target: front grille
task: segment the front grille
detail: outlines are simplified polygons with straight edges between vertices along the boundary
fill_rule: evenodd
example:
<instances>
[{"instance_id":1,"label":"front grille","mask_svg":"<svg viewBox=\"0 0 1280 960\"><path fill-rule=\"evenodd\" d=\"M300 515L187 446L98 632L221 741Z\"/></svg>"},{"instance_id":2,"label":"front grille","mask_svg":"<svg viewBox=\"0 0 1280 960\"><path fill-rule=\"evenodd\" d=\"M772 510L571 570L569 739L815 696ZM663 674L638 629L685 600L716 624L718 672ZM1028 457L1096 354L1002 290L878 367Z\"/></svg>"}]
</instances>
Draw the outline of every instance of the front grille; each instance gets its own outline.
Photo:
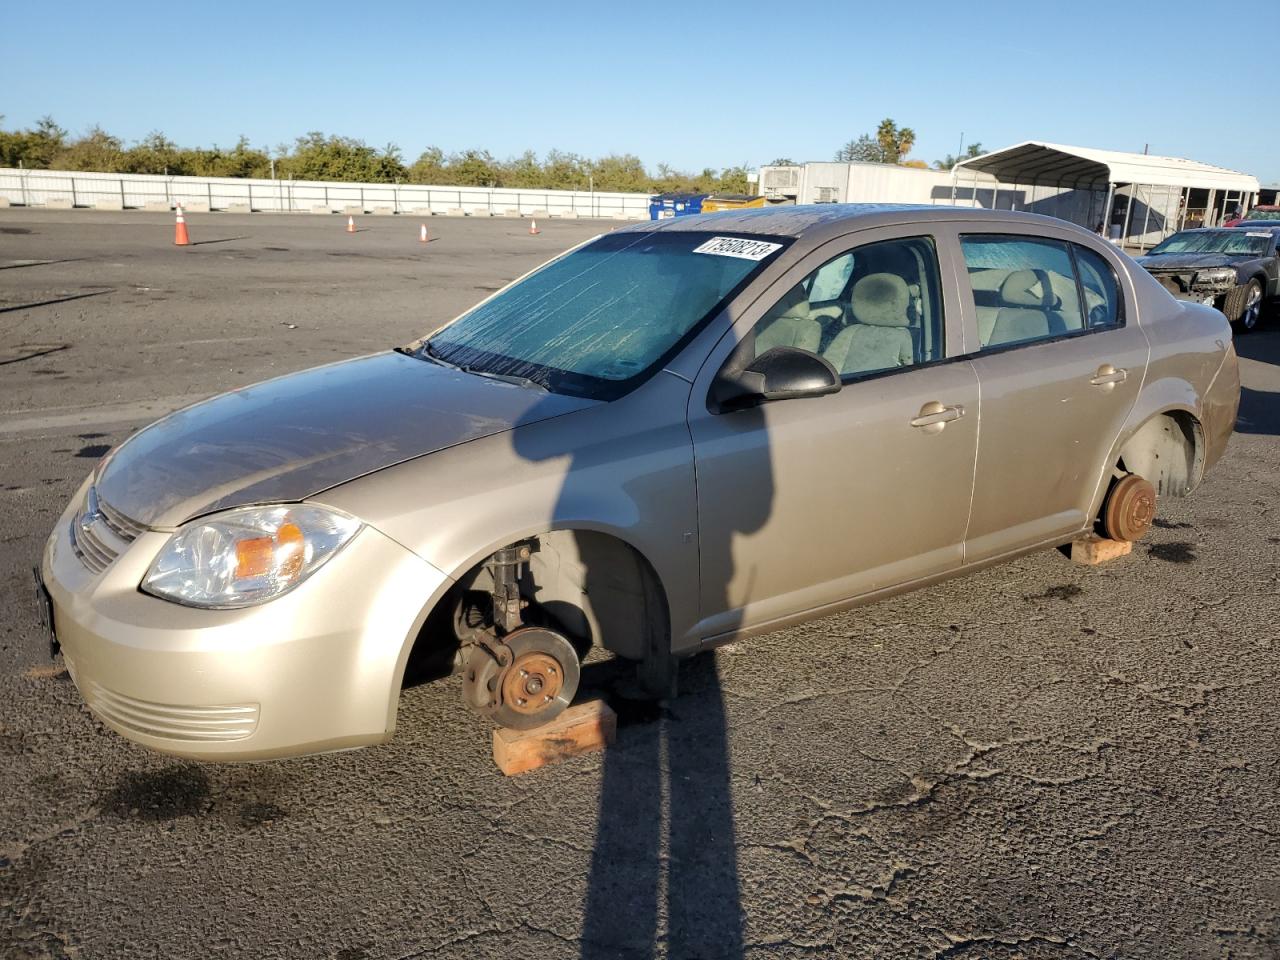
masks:
<instances>
[{"instance_id":1,"label":"front grille","mask_svg":"<svg viewBox=\"0 0 1280 960\"><path fill-rule=\"evenodd\" d=\"M94 528L96 525L81 525L79 514L72 527L72 544L78 557L89 570L95 573L99 573L106 569L119 555L119 550L102 540Z\"/></svg>"},{"instance_id":2,"label":"front grille","mask_svg":"<svg viewBox=\"0 0 1280 960\"><path fill-rule=\"evenodd\" d=\"M99 497L98 502L99 510L107 526L119 537L127 543L131 542L147 530L145 526L127 517Z\"/></svg>"},{"instance_id":3,"label":"front grille","mask_svg":"<svg viewBox=\"0 0 1280 960\"><path fill-rule=\"evenodd\" d=\"M71 524L71 544L76 554L87 569L96 574L105 570L129 544L148 528L124 515L97 497L94 489L90 488L84 503L77 512Z\"/></svg>"},{"instance_id":4,"label":"front grille","mask_svg":"<svg viewBox=\"0 0 1280 960\"><path fill-rule=\"evenodd\" d=\"M84 698L92 710L114 725L142 735L172 740L197 741L232 741L247 738L254 733L258 724L260 709L258 704L189 707L154 703L134 698L110 690L89 679L83 690Z\"/></svg>"}]
</instances>

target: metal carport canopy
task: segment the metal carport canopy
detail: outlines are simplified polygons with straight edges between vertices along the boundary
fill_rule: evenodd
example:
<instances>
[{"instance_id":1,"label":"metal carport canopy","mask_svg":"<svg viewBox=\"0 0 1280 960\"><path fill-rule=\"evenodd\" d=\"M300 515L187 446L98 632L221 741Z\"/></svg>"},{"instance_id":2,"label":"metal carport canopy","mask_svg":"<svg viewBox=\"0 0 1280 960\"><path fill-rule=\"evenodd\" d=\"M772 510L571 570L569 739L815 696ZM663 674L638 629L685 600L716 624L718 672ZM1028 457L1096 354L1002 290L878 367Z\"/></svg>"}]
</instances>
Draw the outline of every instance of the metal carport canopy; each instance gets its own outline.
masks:
<instances>
[{"instance_id":1,"label":"metal carport canopy","mask_svg":"<svg viewBox=\"0 0 1280 960\"><path fill-rule=\"evenodd\" d=\"M991 175L1002 183L1104 189L1110 184L1160 185L1257 193L1260 188L1256 177L1224 168L1180 158L1156 156L1032 141L1027 141L1007 148L962 161L953 168L953 175L958 176L961 168Z\"/></svg>"}]
</instances>

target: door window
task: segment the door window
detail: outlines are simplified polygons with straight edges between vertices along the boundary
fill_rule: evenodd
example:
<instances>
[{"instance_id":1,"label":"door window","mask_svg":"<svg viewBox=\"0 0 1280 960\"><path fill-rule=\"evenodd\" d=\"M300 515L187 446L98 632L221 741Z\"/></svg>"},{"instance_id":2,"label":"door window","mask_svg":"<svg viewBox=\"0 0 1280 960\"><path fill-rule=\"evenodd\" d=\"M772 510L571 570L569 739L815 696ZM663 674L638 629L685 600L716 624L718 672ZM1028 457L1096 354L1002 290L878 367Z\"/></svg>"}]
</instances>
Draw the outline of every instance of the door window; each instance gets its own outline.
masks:
<instances>
[{"instance_id":1,"label":"door window","mask_svg":"<svg viewBox=\"0 0 1280 960\"><path fill-rule=\"evenodd\" d=\"M971 235L962 237L962 247L976 306L980 347L984 350L1049 339L1085 329L1085 321L1069 244L1058 241L1018 236Z\"/></svg>"},{"instance_id":2,"label":"door window","mask_svg":"<svg viewBox=\"0 0 1280 960\"><path fill-rule=\"evenodd\" d=\"M755 357L778 346L795 347L827 358L845 380L884 371L936 361L945 355L939 272L933 239L918 237L865 245L831 258L795 285L757 322L750 335Z\"/></svg>"}]
</instances>

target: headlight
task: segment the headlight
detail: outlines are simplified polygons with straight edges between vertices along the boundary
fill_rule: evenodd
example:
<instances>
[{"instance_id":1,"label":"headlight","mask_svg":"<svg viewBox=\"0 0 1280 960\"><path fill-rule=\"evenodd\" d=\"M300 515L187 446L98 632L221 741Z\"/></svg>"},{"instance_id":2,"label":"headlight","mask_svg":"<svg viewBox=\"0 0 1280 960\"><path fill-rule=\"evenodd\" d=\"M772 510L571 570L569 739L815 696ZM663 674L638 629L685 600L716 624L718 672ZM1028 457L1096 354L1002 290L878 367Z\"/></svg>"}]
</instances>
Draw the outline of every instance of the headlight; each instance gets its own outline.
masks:
<instances>
[{"instance_id":1,"label":"headlight","mask_svg":"<svg viewBox=\"0 0 1280 960\"><path fill-rule=\"evenodd\" d=\"M1222 267L1203 270L1196 273L1194 279L1194 283L1201 283L1218 284L1226 282L1234 282L1237 277L1236 271L1229 267Z\"/></svg>"},{"instance_id":2,"label":"headlight","mask_svg":"<svg viewBox=\"0 0 1280 960\"><path fill-rule=\"evenodd\" d=\"M332 510L312 505L293 505L241 508L190 523L172 536L162 549L140 586L145 592L183 604L212 608L236 608L260 603L282 595L310 576L352 539L362 526L358 520Z\"/></svg>"}]
</instances>

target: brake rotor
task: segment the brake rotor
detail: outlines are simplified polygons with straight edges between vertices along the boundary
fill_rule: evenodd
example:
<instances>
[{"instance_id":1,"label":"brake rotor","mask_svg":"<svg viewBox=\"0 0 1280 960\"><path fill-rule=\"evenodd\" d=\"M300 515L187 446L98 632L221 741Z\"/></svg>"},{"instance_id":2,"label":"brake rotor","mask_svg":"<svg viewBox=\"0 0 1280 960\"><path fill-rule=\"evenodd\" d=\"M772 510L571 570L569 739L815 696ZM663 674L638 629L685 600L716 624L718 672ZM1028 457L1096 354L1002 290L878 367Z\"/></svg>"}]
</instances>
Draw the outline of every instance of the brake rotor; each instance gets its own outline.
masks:
<instances>
[{"instance_id":1,"label":"brake rotor","mask_svg":"<svg viewBox=\"0 0 1280 960\"><path fill-rule=\"evenodd\" d=\"M471 657L464 675L464 697L469 705L499 726L522 730L543 725L558 716L571 702L577 690L580 674L578 655L572 644L563 636L553 631L537 627L524 627L506 635L490 649L480 648Z\"/></svg>"},{"instance_id":2,"label":"brake rotor","mask_svg":"<svg viewBox=\"0 0 1280 960\"><path fill-rule=\"evenodd\" d=\"M1154 518L1157 497L1155 488L1147 479L1135 474L1129 474L1116 483L1108 497L1102 518L1105 533L1112 539L1122 541L1135 541L1141 539L1149 529Z\"/></svg>"}]
</instances>

